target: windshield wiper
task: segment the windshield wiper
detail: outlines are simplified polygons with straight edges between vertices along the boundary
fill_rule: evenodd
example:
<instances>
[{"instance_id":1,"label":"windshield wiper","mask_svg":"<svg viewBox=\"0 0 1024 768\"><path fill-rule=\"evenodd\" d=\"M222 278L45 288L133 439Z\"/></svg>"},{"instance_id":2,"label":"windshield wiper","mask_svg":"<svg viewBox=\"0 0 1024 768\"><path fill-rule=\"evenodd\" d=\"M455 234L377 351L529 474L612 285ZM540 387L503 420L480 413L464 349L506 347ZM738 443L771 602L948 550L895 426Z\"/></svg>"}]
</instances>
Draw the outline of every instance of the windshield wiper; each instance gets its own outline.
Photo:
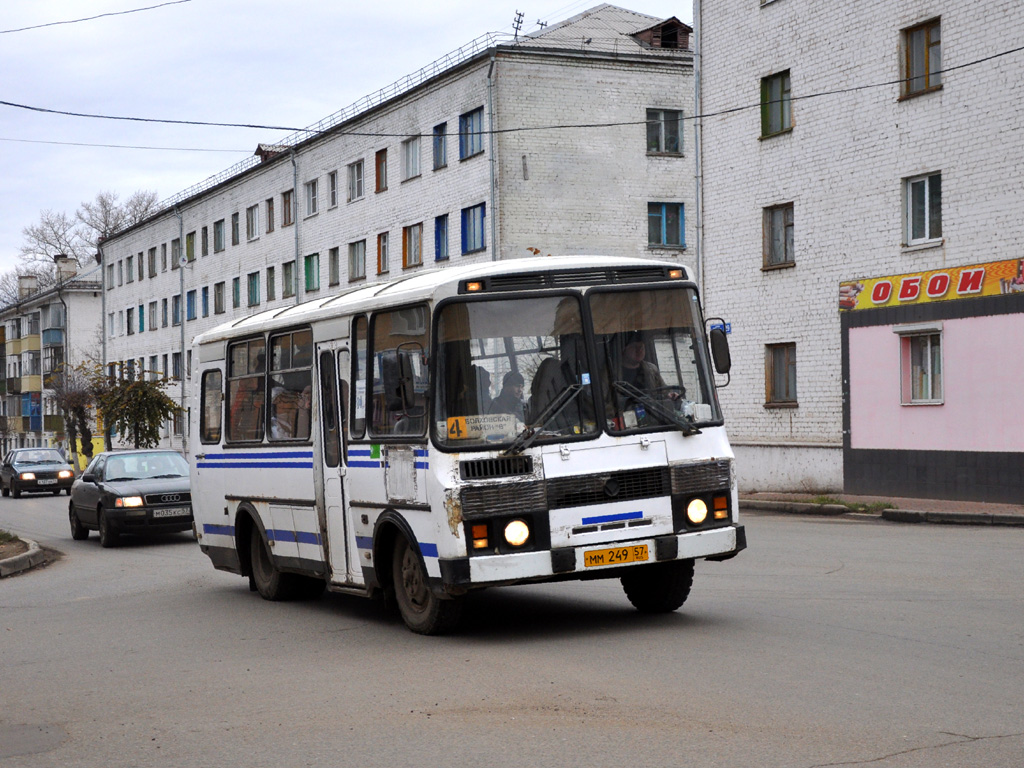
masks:
<instances>
[{"instance_id":1,"label":"windshield wiper","mask_svg":"<svg viewBox=\"0 0 1024 768\"><path fill-rule=\"evenodd\" d=\"M176 474L163 474L161 475L152 476L148 479L163 479L184 477L186 475Z\"/></svg>"},{"instance_id":2,"label":"windshield wiper","mask_svg":"<svg viewBox=\"0 0 1024 768\"><path fill-rule=\"evenodd\" d=\"M562 390L539 415L533 425L526 426L501 455L511 455L520 453L535 441L542 430L571 403L582 390L583 386L579 384L571 384Z\"/></svg>"},{"instance_id":3,"label":"windshield wiper","mask_svg":"<svg viewBox=\"0 0 1024 768\"><path fill-rule=\"evenodd\" d=\"M106 478L103 482L119 482L136 480L139 478L129 477L116 477L114 478Z\"/></svg>"},{"instance_id":4,"label":"windshield wiper","mask_svg":"<svg viewBox=\"0 0 1024 768\"><path fill-rule=\"evenodd\" d=\"M665 406L660 402L628 382L622 381L617 381L612 384L614 389L625 396L642 404L650 411L664 420L676 425L685 436L701 434L701 430L696 427L682 414Z\"/></svg>"}]
</instances>

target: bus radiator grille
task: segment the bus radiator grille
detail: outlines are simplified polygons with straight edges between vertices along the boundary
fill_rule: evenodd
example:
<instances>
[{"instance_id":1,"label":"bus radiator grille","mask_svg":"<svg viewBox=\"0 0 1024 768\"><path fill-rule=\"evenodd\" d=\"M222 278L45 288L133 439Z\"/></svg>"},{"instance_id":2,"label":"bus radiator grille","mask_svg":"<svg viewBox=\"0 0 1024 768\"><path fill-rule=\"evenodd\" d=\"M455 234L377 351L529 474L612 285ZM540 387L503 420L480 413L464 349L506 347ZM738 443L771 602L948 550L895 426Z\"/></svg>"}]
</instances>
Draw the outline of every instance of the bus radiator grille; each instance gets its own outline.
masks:
<instances>
[{"instance_id":1,"label":"bus radiator grille","mask_svg":"<svg viewBox=\"0 0 1024 768\"><path fill-rule=\"evenodd\" d=\"M463 480L491 479L533 474L533 456L508 456L504 457L471 460L460 462L460 475Z\"/></svg>"},{"instance_id":2,"label":"bus radiator grille","mask_svg":"<svg viewBox=\"0 0 1024 768\"><path fill-rule=\"evenodd\" d=\"M545 510L545 496L543 482L531 481L462 488L461 494L462 510L464 519L469 519L475 516L516 515Z\"/></svg>"},{"instance_id":3,"label":"bus radiator grille","mask_svg":"<svg viewBox=\"0 0 1024 768\"><path fill-rule=\"evenodd\" d=\"M667 468L663 467L650 468L554 479L547 482L547 501L550 509L584 506L665 496L669 496L670 486Z\"/></svg>"},{"instance_id":4,"label":"bus radiator grille","mask_svg":"<svg viewBox=\"0 0 1024 768\"><path fill-rule=\"evenodd\" d=\"M699 493L704 492L730 489L732 478L732 462L728 459L721 459L710 462L677 465L671 466L671 486L673 494Z\"/></svg>"}]
</instances>

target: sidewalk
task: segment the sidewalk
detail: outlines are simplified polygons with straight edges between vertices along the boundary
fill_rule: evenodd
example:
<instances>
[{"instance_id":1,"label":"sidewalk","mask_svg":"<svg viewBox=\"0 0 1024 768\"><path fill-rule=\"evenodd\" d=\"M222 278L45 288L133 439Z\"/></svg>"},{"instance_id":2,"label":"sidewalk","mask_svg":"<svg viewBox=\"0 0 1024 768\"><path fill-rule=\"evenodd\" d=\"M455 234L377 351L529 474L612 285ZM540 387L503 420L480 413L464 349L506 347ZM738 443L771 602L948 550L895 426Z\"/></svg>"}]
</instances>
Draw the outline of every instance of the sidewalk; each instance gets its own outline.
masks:
<instances>
[{"instance_id":1,"label":"sidewalk","mask_svg":"<svg viewBox=\"0 0 1024 768\"><path fill-rule=\"evenodd\" d=\"M894 497L860 496L845 494L831 494L825 497L812 494L759 492L740 495L740 511L766 511L796 514L838 515L851 513L873 515L892 522L1024 526L1024 505Z\"/></svg>"}]
</instances>

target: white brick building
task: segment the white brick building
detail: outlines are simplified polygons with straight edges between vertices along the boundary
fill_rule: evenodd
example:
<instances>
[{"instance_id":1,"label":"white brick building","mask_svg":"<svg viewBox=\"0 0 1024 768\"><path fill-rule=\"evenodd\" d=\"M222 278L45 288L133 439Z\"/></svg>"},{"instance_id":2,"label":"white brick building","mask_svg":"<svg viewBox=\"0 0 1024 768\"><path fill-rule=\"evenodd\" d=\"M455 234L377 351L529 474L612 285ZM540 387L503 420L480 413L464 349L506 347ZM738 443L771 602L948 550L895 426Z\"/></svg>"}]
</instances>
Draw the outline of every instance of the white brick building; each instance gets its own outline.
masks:
<instances>
[{"instance_id":1,"label":"white brick building","mask_svg":"<svg viewBox=\"0 0 1024 768\"><path fill-rule=\"evenodd\" d=\"M694 8L701 53L703 172L705 295L708 311L732 320L733 383L721 393L745 490L813 490L1020 500L1024 439L997 424L1019 386L1019 349L1005 346L1024 329L1024 309L1013 280L1024 252L1024 223L1016 197L1024 179L1024 54L1018 52L1024 5L1016 0L866 0L841 7L812 0L706 0ZM964 266L982 265L987 287L956 293ZM896 289L890 300L872 287L881 278ZM928 283L937 289L934 298L913 288ZM839 311L839 289L845 282L843 312Z\"/></svg>"},{"instance_id":2,"label":"white brick building","mask_svg":"<svg viewBox=\"0 0 1024 768\"><path fill-rule=\"evenodd\" d=\"M604 4L518 42L481 39L301 133L260 149L255 158L169 200L156 216L108 239L102 247L105 269L105 361L174 375L189 374L188 350L194 335L231 318L435 266L539 254L614 254L684 259L686 246L694 238L692 148L684 138L684 120L693 116L692 54L688 49L690 28L673 19L663 20ZM179 251L186 266L178 269Z\"/></svg>"}]
</instances>

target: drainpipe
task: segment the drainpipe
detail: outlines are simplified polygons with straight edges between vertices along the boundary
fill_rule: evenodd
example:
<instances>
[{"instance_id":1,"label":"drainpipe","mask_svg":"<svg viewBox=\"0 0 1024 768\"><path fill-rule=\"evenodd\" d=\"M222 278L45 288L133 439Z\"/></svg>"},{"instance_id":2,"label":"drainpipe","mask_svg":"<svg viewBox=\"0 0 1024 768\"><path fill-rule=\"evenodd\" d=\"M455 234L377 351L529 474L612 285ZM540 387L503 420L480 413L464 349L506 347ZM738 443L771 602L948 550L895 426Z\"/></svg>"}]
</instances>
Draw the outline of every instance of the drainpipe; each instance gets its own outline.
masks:
<instances>
[{"instance_id":1,"label":"drainpipe","mask_svg":"<svg viewBox=\"0 0 1024 768\"><path fill-rule=\"evenodd\" d=\"M294 259L295 267L293 273L293 291L296 305L301 303L300 291L299 289L300 261L298 199L298 178L297 155L293 146L290 150L290 157L293 168L293 191L292 200L293 210L292 214L294 231Z\"/></svg>"},{"instance_id":2,"label":"drainpipe","mask_svg":"<svg viewBox=\"0 0 1024 768\"><path fill-rule=\"evenodd\" d=\"M695 110L697 116L694 122L695 140L695 196L696 230L696 262L697 280L702 299L706 302L703 292L704 284L703 245L703 213L702 123L701 115L703 111L702 96L701 34L702 30L701 19L701 0L693 0L694 28L694 58Z\"/></svg>"},{"instance_id":3,"label":"drainpipe","mask_svg":"<svg viewBox=\"0 0 1024 768\"><path fill-rule=\"evenodd\" d=\"M185 244L183 234L183 219L179 209L175 206L174 213L179 222L179 289L180 367L180 402L182 425L182 453L188 454L186 435L187 431L186 408L186 362L185 337L186 312L184 271L186 263L185 250ZM170 441L173 445L173 434Z\"/></svg>"},{"instance_id":4,"label":"drainpipe","mask_svg":"<svg viewBox=\"0 0 1024 768\"><path fill-rule=\"evenodd\" d=\"M106 257L102 243L98 243L97 247L100 255L101 275L101 283L102 289L101 293L102 329L101 340L101 357L102 373L105 377L107 366L107 335L109 331L107 316L107 291L108 287L106 284L107 273L106 264Z\"/></svg>"},{"instance_id":5,"label":"drainpipe","mask_svg":"<svg viewBox=\"0 0 1024 768\"><path fill-rule=\"evenodd\" d=\"M496 56L492 53L487 75L488 99L489 156L490 195L491 243L492 261L498 261L496 225L497 225L497 213L495 205L496 163L494 144L495 139L494 126L493 85L493 74L496 63Z\"/></svg>"}]
</instances>

